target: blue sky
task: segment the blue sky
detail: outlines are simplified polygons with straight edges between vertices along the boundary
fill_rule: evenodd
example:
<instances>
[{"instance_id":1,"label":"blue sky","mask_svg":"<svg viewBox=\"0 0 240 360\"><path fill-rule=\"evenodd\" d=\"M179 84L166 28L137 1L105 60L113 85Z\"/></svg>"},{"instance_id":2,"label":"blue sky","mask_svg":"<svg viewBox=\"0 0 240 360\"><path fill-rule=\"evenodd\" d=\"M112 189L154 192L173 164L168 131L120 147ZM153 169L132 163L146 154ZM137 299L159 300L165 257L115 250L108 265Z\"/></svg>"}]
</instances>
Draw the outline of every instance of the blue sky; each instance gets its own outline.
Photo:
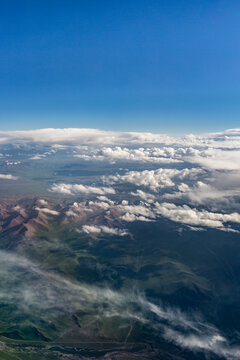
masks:
<instances>
[{"instance_id":1,"label":"blue sky","mask_svg":"<svg viewBox=\"0 0 240 360\"><path fill-rule=\"evenodd\" d=\"M90 127L114 130L130 130L177 133L182 132L201 132L240 127L240 2L228 0L224 1L184 0L146 0L130 1L100 0L17 1L9 0L0 2L0 129L5 130L50 127Z\"/></svg>"}]
</instances>

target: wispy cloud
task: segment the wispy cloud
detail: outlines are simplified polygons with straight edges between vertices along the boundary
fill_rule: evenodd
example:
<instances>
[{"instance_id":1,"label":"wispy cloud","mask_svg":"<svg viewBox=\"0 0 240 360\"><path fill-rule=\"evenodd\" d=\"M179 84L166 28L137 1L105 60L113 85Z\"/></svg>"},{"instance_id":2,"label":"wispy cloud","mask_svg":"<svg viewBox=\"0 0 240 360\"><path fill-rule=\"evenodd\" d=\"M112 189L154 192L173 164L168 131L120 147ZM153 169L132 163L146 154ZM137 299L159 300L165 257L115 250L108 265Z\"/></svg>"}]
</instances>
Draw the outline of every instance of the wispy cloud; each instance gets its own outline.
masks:
<instances>
[{"instance_id":1,"label":"wispy cloud","mask_svg":"<svg viewBox=\"0 0 240 360\"><path fill-rule=\"evenodd\" d=\"M0 251L0 278L3 285L0 295L0 299L14 305L22 313L38 317L40 313L42 318L53 319L64 314L70 314L82 310L91 320L85 326L90 326L101 319L103 322L110 318L119 317L126 321L133 320L151 329L156 337L163 337L168 341L186 349L214 354L232 360L239 359L240 353L240 348L236 346L231 346L225 335L220 332L215 326L204 321L200 316L193 313L187 315L177 308L171 307L166 307L160 303L156 304L147 299L143 294L130 290L123 292L113 290L107 287L99 287L77 282L67 279L52 271L46 271L38 265L23 257L9 252ZM23 276L23 271L28 278L27 283Z\"/></svg>"}]
</instances>

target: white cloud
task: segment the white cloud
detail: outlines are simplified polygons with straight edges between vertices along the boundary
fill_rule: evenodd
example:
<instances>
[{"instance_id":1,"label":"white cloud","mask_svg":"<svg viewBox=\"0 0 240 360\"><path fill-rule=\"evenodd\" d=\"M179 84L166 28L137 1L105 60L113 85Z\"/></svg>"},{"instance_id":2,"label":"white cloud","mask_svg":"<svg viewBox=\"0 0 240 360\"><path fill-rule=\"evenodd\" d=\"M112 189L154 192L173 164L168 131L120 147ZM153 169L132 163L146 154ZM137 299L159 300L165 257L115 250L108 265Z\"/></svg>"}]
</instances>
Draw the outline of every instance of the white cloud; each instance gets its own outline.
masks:
<instances>
[{"instance_id":1,"label":"white cloud","mask_svg":"<svg viewBox=\"0 0 240 360\"><path fill-rule=\"evenodd\" d=\"M44 154L37 154L39 155L35 155L30 158L32 160L40 160L46 157L46 155Z\"/></svg>"},{"instance_id":2,"label":"white cloud","mask_svg":"<svg viewBox=\"0 0 240 360\"><path fill-rule=\"evenodd\" d=\"M131 143L135 144L150 143L173 143L175 139L163 134L158 134L135 132L125 132L103 131L98 129L76 128L70 128L60 129L48 128L46 129L42 129L22 131L0 131L0 143L16 143L14 144L23 143L38 143L54 145L72 145L103 144L111 145Z\"/></svg>"},{"instance_id":3,"label":"white cloud","mask_svg":"<svg viewBox=\"0 0 240 360\"><path fill-rule=\"evenodd\" d=\"M19 178L16 176L14 176L10 174L0 174L0 179L12 180L16 180Z\"/></svg>"},{"instance_id":4,"label":"white cloud","mask_svg":"<svg viewBox=\"0 0 240 360\"><path fill-rule=\"evenodd\" d=\"M37 211L52 215L59 215L59 212L57 211L46 208L43 208L35 207L35 211L36 209Z\"/></svg>"},{"instance_id":5,"label":"white cloud","mask_svg":"<svg viewBox=\"0 0 240 360\"><path fill-rule=\"evenodd\" d=\"M48 202L46 200L42 199L38 199L38 203L44 206L47 206L48 204Z\"/></svg>"},{"instance_id":6,"label":"white cloud","mask_svg":"<svg viewBox=\"0 0 240 360\"><path fill-rule=\"evenodd\" d=\"M209 133L201 135L192 135L194 134L178 137L168 136L164 134L157 134L138 132L125 132L103 131L98 129L76 128L70 128L60 129L49 128L43 129L21 131L0 131L0 143L4 144L9 143L17 145L23 143L31 143L48 144L58 148L55 146L64 146L69 145L71 146L104 144L113 146L117 145L134 144L144 144L148 145L152 144L164 146L185 147L211 148L240 149L239 143L240 141L240 129L230 129L222 132L214 133ZM161 151L156 149L155 156L161 156ZM169 151L168 157L172 157Z\"/></svg>"},{"instance_id":7,"label":"white cloud","mask_svg":"<svg viewBox=\"0 0 240 360\"><path fill-rule=\"evenodd\" d=\"M5 251L0 251L1 283L8 283L7 288L3 287L1 293L1 300L10 304L27 316L33 311L36 315L43 316L47 311L47 319L58 316L62 317L65 313L73 314L79 311L85 312L95 325L99 320L120 318L142 324L151 329L155 336L159 336L159 340L163 335L166 340L193 352L200 351L209 355L214 354L229 360L237 360L240 356L240 348L230 343L225 336L214 326L192 312L188 314L183 312L176 308L156 304L146 299L143 294L136 293L132 288L124 292L113 290L105 286L94 286L80 282L76 282L50 270L46 271L39 265L21 256ZM34 274L32 283L26 282L24 277L19 277L19 270L25 274ZM116 321L116 330L119 325Z\"/></svg>"},{"instance_id":8,"label":"white cloud","mask_svg":"<svg viewBox=\"0 0 240 360\"><path fill-rule=\"evenodd\" d=\"M101 195L102 196L97 196L97 198L101 201L107 202L111 205L114 205L115 203L116 202L112 200L105 196Z\"/></svg>"},{"instance_id":9,"label":"white cloud","mask_svg":"<svg viewBox=\"0 0 240 360\"><path fill-rule=\"evenodd\" d=\"M207 148L209 149L199 151L199 150L195 151L195 154L188 156L183 156L183 159L192 163L201 165L203 168L207 168L217 170L240 170L240 150L219 149L213 148ZM240 145L240 138L239 140L239 147Z\"/></svg>"},{"instance_id":10,"label":"white cloud","mask_svg":"<svg viewBox=\"0 0 240 360\"><path fill-rule=\"evenodd\" d=\"M92 212L92 209L88 208L85 203L82 203L74 202L69 208L66 212L66 215L69 216L78 217L85 213L86 212Z\"/></svg>"},{"instance_id":11,"label":"white cloud","mask_svg":"<svg viewBox=\"0 0 240 360\"><path fill-rule=\"evenodd\" d=\"M78 217L78 216L82 217L84 213L89 211L93 212L99 209L105 212L106 211L107 216L110 216L110 218L123 220L128 222L139 221L145 221L147 222L156 220L156 214L155 210L151 208L149 203L145 203L141 201L139 205L133 204L130 205L127 200L123 200L118 203L112 201L108 199L110 201L88 201L88 203L80 203L74 202L74 204L67 210L66 215L69 216ZM99 197L106 199L104 195Z\"/></svg>"},{"instance_id":12,"label":"white cloud","mask_svg":"<svg viewBox=\"0 0 240 360\"><path fill-rule=\"evenodd\" d=\"M107 177L103 177L103 181L107 183L112 184L119 182L124 183L131 183L137 186L142 186L150 188L152 191L156 191L161 188L172 187L175 185L174 178L179 179L189 178L190 179L195 179L198 175L203 173L203 170L199 168L195 168L189 169L187 168L182 170L174 169L168 169L160 168L156 170L132 171L130 171L123 175L118 174L116 175L112 175Z\"/></svg>"},{"instance_id":13,"label":"white cloud","mask_svg":"<svg viewBox=\"0 0 240 360\"><path fill-rule=\"evenodd\" d=\"M135 149L130 149L126 147L122 148L118 146L116 147L104 147L99 149L87 150L87 153L73 155L76 157L81 158L85 160L104 161L109 161L113 163L121 161L126 162L156 163L161 164L178 163L183 160L173 158L170 156L175 154L165 148L160 149L154 148L143 148L143 147Z\"/></svg>"},{"instance_id":14,"label":"white cloud","mask_svg":"<svg viewBox=\"0 0 240 360\"><path fill-rule=\"evenodd\" d=\"M155 201L156 197L155 195L148 193L145 192L139 189L137 190L135 191L137 192L131 192L131 195L134 196L139 197L143 200L148 203L153 203Z\"/></svg>"},{"instance_id":15,"label":"white cloud","mask_svg":"<svg viewBox=\"0 0 240 360\"><path fill-rule=\"evenodd\" d=\"M156 203L156 210L157 214L161 215L173 221L190 225L197 226L202 226L224 230L229 229L224 226L224 223L232 222L233 223L240 223L240 214L236 213L224 214L222 213L212 212L205 210L197 210L199 209L189 207L188 205L178 206L172 203Z\"/></svg>"},{"instance_id":16,"label":"white cloud","mask_svg":"<svg viewBox=\"0 0 240 360\"><path fill-rule=\"evenodd\" d=\"M12 161L6 160L6 165L9 166L13 166L21 164L21 161Z\"/></svg>"},{"instance_id":17,"label":"white cloud","mask_svg":"<svg viewBox=\"0 0 240 360\"><path fill-rule=\"evenodd\" d=\"M129 222L138 221L153 221L156 217L155 213L150 209L143 204L137 205L124 205L120 204L119 206L118 204L118 209L119 209L124 213L120 218L125 221Z\"/></svg>"},{"instance_id":18,"label":"white cloud","mask_svg":"<svg viewBox=\"0 0 240 360\"><path fill-rule=\"evenodd\" d=\"M150 222L154 221L153 219L145 217L145 216L133 214L133 213L126 212L125 214L121 216L121 219L127 222L142 221L146 222Z\"/></svg>"},{"instance_id":19,"label":"white cloud","mask_svg":"<svg viewBox=\"0 0 240 360\"><path fill-rule=\"evenodd\" d=\"M112 235L123 236L128 234L127 230L110 227L103 225L83 225L82 230L88 234L92 233L96 234L100 234L104 233L110 235Z\"/></svg>"},{"instance_id":20,"label":"white cloud","mask_svg":"<svg viewBox=\"0 0 240 360\"><path fill-rule=\"evenodd\" d=\"M62 183L58 184L54 184L51 188L51 191L60 193L68 195L72 195L80 193L89 194L97 194L101 195L110 194L115 194L115 190L113 188L109 187L98 187L90 186L79 184L69 184Z\"/></svg>"},{"instance_id":21,"label":"white cloud","mask_svg":"<svg viewBox=\"0 0 240 360\"><path fill-rule=\"evenodd\" d=\"M165 193L163 196L164 199L181 199L188 202L192 204L197 204L212 205L217 206L217 204L228 203L231 207L231 200L233 197L240 196L240 190L238 184L239 184L240 174L235 172L230 172L226 173L222 173L212 174L212 176L207 179L208 183L202 181L198 181L194 182L191 186L185 183L178 184L178 191L171 193Z\"/></svg>"},{"instance_id":22,"label":"white cloud","mask_svg":"<svg viewBox=\"0 0 240 360\"><path fill-rule=\"evenodd\" d=\"M240 358L240 348L236 346L230 346L226 338L224 337L216 330L209 334L204 334L201 330L200 334L185 334L170 328L165 327L164 335L166 339L171 341L184 348L186 348L192 351L199 351L210 352L216 355L229 360L236 360Z\"/></svg>"},{"instance_id":23,"label":"white cloud","mask_svg":"<svg viewBox=\"0 0 240 360\"><path fill-rule=\"evenodd\" d=\"M104 210L107 210L113 205L108 202L100 201L102 202L98 201L89 201L89 206L93 206L101 208Z\"/></svg>"}]
</instances>

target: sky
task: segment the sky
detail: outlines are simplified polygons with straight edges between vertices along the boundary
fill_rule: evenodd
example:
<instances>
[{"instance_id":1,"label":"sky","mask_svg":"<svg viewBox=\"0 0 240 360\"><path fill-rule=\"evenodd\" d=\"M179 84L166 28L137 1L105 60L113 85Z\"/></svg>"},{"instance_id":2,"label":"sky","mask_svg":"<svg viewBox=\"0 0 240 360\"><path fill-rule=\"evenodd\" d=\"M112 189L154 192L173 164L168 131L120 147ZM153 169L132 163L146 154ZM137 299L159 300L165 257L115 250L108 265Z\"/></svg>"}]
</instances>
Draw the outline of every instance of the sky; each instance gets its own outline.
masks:
<instances>
[{"instance_id":1,"label":"sky","mask_svg":"<svg viewBox=\"0 0 240 360\"><path fill-rule=\"evenodd\" d=\"M229 0L136 0L117 0L70 0L32 1L2 0L0 4L0 130L31 129L50 127L83 127L107 130L164 132L172 133L217 131L239 127L240 111L240 2Z\"/></svg>"}]
</instances>

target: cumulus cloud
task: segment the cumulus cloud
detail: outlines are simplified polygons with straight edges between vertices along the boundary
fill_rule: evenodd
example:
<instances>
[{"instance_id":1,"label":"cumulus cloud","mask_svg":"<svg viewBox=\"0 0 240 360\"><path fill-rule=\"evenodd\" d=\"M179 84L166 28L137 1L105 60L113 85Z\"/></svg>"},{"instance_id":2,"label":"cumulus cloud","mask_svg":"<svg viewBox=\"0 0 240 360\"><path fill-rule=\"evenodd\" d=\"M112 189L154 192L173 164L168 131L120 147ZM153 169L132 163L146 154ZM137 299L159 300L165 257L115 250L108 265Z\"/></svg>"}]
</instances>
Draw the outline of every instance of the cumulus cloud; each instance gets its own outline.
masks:
<instances>
[{"instance_id":1,"label":"cumulus cloud","mask_svg":"<svg viewBox=\"0 0 240 360\"><path fill-rule=\"evenodd\" d=\"M188 205L178 206L172 203L156 203L156 212L161 215L173 221L185 224L196 226L203 226L211 228L215 228L220 230L224 230L229 229L224 226L224 223L240 223L240 214L236 213L227 214L212 212L205 210L197 210L199 209L189 207Z\"/></svg>"},{"instance_id":2,"label":"cumulus cloud","mask_svg":"<svg viewBox=\"0 0 240 360\"><path fill-rule=\"evenodd\" d=\"M110 184L119 183L117 182L124 183L129 183L133 184L137 186L142 186L150 188L153 192L163 188L169 187L173 187L175 184L174 179L185 179L183 178L195 179L201 174L203 173L203 170L199 168L194 168L188 169L188 168L181 170L176 169L172 168L168 169L160 168L156 170L132 171L130 171L121 176L120 174L103 177L103 181Z\"/></svg>"},{"instance_id":3,"label":"cumulus cloud","mask_svg":"<svg viewBox=\"0 0 240 360\"><path fill-rule=\"evenodd\" d=\"M66 215L69 216L77 217L82 214L88 212L92 212L93 210L91 208L87 207L85 203L84 202L82 203L74 202L69 208L66 212Z\"/></svg>"},{"instance_id":4,"label":"cumulus cloud","mask_svg":"<svg viewBox=\"0 0 240 360\"><path fill-rule=\"evenodd\" d=\"M75 217L82 216L86 212L99 213L100 210L106 213L106 215L114 220L123 220L127 222L140 221L152 221L156 220L156 214L155 209L151 208L149 203L140 201L140 204L129 204L128 200L123 200L119 202L112 201L108 199L110 201L89 201L86 203L79 203L75 202L69 209L66 213L67 216L71 216Z\"/></svg>"},{"instance_id":5,"label":"cumulus cloud","mask_svg":"<svg viewBox=\"0 0 240 360\"><path fill-rule=\"evenodd\" d=\"M155 201L156 197L155 195L148 193L145 192L139 189L137 190L135 191L137 192L131 192L131 195L134 196L141 198L143 200L148 203L153 203Z\"/></svg>"},{"instance_id":6,"label":"cumulus cloud","mask_svg":"<svg viewBox=\"0 0 240 360\"><path fill-rule=\"evenodd\" d=\"M129 222L138 221L153 221L156 217L155 213L151 209L147 207L143 203L139 205L128 205L122 204L118 205L118 209L119 209L124 213L120 218L125 221Z\"/></svg>"},{"instance_id":7,"label":"cumulus cloud","mask_svg":"<svg viewBox=\"0 0 240 360\"><path fill-rule=\"evenodd\" d=\"M109 203L110 202L100 201L89 201L89 206L92 206L102 208L104 210L106 210L110 208L113 204Z\"/></svg>"},{"instance_id":8,"label":"cumulus cloud","mask_svg":"<svg viewBox=\"0 0 240 360\"><path fill-rule=\"evenodd\" d=\"M80 193L87 194L96 194L100 195L111 194L115 194L115 190L111 187L97 187L79 184L69 184L62 183L58 184L55 184L51 187L50 191L61 193L67 195L72 195Z\"/></svg>"},{"instance_id":9,"label":"cumulus cloud","mask_svg":"<svg viewBox=\"0 0 240 360\"><path fill-rule=\"evenodd\" d=\"M144 216L140 215L137 215L132 213L126 212L125 214L121 216L121 219L127 222L142 221L146 222L150 222L154 220L152 218L148 218Z\"/></svg>"},{"instance_id":10,"label":"cumulus cloud","mask_svg":"<svg viewBox=\"0 0 240 360\"><path fill-rule=\"evenodd\" d=\"M81 158L85 160L104 161L109 161L113 163L121 161L126 162L156 163L168 164L173 163L178 163L183 161L179 159L175 159L170 156L174 154L174 152L171 153L167 148L160 149L152 148L143 148L143 147L135 149L130 149L125 147L123 148L118 146L116 147L104 147L99 149L89 150L88 148L88 152L83 154L76 154L75 157Z\"/></svg>"}]
</instances>

